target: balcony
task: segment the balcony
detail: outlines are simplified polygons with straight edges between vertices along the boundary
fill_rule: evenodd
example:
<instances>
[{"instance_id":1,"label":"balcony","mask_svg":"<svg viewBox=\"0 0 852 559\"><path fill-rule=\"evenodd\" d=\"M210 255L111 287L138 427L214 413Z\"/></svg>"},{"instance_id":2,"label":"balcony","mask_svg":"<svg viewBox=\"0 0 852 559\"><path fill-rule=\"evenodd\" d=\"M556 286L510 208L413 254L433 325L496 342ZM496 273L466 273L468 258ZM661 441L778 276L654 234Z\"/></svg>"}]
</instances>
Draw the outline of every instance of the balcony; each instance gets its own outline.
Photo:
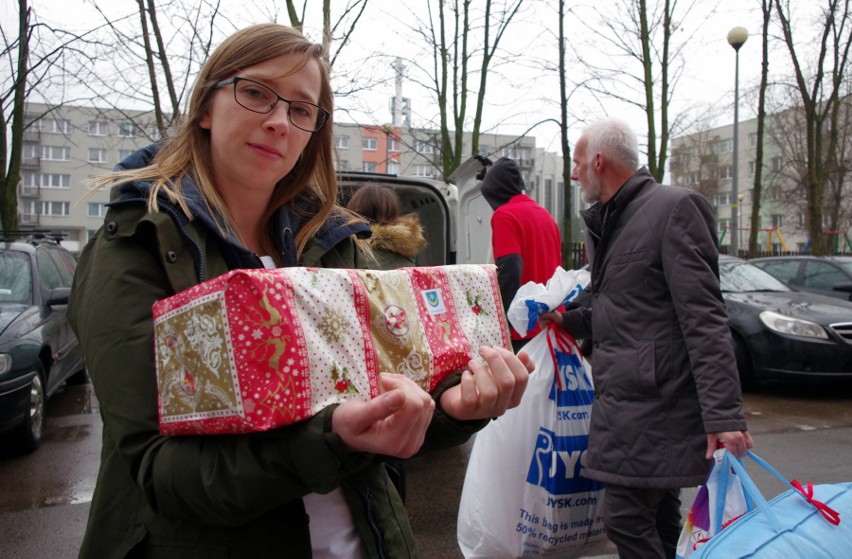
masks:
<instances>
[{"instance_id":1,"label":"balcony","mask_svg":"<svg viewBox=\"0 0 852 559\"><path fill-rule=\"evenodd\" d=\"M19 216L19 225L38 225L40 222L40 218L39 214L29 213L20 213Z\"/></svg>"},{"instance_id":2,"label":"balcony","mask_svg":"<svg viewBox=\"0 0 852 559\"><path fill-rule=\"evenodd\" d=\"M40 165L41 157L24 157L21 161L22 168L27 169L40 169Z\"/></svg>"},{"instance_id":3,"label":"balcony","mask_svg":"<svg viewBox=\"0 0 852 559\"><path fill-rule=\"evenodd\" d=\"M23 137L23 141L26 142L38 143L41 139L41 133L40 129L31 127L24 130Z\"/></svg>"},{"instance_id":4,"label":"balcony","mask_svg":"<svg viewBox=\"0 0 852 559\"><path fill-rule=\"evenodd\" d=\"M40 194L40 185L28 185L20 184L18 190L18 195L22 198L39 198Z\"/></svg>"}]
</instances>

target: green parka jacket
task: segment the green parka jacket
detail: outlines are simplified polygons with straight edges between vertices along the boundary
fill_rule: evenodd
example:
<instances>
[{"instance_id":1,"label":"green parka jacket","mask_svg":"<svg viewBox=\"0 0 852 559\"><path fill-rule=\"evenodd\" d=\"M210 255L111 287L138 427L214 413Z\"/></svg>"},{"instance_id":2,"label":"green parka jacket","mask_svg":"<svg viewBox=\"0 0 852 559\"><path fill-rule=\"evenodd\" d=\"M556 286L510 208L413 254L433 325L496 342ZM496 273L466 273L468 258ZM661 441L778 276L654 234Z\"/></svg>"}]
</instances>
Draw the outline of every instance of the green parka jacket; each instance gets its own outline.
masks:
<instances>
[{"instance_id":1,"label":"green parka jacket","mask_svg":"<svg viewBox=\"0 0 852 559\"><path fill-rule=\"evenodd\" d=\"M101 465L80 557L103 559L114 557L205 559L223 558L312 557L308 521L301 498L308 493L326 493L341 486L370 557L404 558L418 556L407 514L379 456L346 452L338 435L331 432L331 406L304 422L262 433L168 438L159 434L151 304L229 270L235 264L234 248L202 219L188 220L173 207L149 214L140 195L145 188L109 207L103 226L81 253L68 310L69 319L82 345L103 421ZM358 268L366 262L350 234L341 235L339 226L310 241L297 264L309 266ZM423 450L460 445L486 422L457 422L437 408ZM441 384L433 395L437 399L444 390L458 381L458 374ZM263 266L254 255L245 262Z\"/></svg>"}]
</instances>

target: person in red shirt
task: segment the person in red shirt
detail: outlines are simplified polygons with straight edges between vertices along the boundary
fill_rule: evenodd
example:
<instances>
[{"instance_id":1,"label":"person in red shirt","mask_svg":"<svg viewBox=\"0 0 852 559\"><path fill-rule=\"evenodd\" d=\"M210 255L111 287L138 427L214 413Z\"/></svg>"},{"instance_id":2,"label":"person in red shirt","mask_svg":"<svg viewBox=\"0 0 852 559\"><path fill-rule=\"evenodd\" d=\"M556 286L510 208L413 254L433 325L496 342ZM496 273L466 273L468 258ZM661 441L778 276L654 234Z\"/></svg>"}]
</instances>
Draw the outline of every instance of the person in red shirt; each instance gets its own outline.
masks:
<instances>
[{"instance_id":1,"label":"person in red shirt","mask_svg":"<svg viewBox=\"0 0 852 559\"><path fill-rule=\"evenodd\" d=\"M505 312L521 285L531 282L545 284L553 276L556 269L562 265L561 237L557 224L548 211L525 194L525 185L516 161L502 156L488 169L480 185L480 191L494 211L491 221L493 254L497 268L498 281ZM516 352L539 331L538 327L528 333L520 333L512 329L512 345Z\"/></svg>"}]
</instances>

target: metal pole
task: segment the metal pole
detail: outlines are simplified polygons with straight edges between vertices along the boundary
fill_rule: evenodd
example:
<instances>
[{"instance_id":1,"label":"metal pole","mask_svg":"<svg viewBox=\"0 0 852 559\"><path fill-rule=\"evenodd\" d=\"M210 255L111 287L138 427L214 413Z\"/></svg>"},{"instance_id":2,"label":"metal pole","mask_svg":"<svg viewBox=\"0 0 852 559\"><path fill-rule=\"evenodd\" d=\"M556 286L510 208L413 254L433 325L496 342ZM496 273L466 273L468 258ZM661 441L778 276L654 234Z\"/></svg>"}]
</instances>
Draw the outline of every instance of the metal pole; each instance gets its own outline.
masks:
<instances>
[{"instance_id":1,"label":"metal pole","mask_svg":"<svg viewBox=\"0 0 852 559\"><path fill-rule=\"evenodd\" d=\"M738 160L739 153L738 140L738 98L739 50L748 38L748 32L746 28L739 26L730 30L727 37L728 42L735 49L735 89L733 139L732 185L731 218L731 227L732 231L731 242L731 254L738 257L739 221L738 217L739 209L739 202L738 181L739 177Z\"/></svg>"},{"instance_id":2,"label":"metal pole","mask_svg":"<svg viewBox=\"0 0 852 559\"><path fill-rule=\"evenodd\" d=\"M738 57L739 49L735 49L735 90L734 113L733 138L732 190L731 221L732 232L731 241L731 252L733 256L738 256L738 239L739 235L738 220L739 205L738 192L738 88Z\"/></svg>"}]
</instances>

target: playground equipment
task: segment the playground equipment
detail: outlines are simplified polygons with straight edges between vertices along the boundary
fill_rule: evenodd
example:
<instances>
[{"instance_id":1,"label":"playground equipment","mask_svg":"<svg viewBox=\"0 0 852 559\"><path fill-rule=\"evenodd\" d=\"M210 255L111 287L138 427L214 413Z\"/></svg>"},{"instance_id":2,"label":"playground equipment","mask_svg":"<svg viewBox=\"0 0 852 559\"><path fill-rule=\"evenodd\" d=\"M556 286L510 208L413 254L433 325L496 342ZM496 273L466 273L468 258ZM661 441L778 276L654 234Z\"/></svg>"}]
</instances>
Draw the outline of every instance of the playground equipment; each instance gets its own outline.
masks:
<instances>
[{"instance_id":1,"label":"playground equipment","mask_svg":"<svg viewBox=\"0 0 852 559\"><path fill-rule=\"evenodd\" d=\"M763 227L757 229L760 231L767 231L767 236L766 247L767 251L772 251L772 245L773 235L776 235L783 251L788 251L788 249L779 227ZM722 234L719 239L718 244L720 247L724 242L724 240L730 229L732 229L728 224L723 229ZM749 231L753 228L745 227L737 227L738 231Z\"/></svg>"}]
</instances>

